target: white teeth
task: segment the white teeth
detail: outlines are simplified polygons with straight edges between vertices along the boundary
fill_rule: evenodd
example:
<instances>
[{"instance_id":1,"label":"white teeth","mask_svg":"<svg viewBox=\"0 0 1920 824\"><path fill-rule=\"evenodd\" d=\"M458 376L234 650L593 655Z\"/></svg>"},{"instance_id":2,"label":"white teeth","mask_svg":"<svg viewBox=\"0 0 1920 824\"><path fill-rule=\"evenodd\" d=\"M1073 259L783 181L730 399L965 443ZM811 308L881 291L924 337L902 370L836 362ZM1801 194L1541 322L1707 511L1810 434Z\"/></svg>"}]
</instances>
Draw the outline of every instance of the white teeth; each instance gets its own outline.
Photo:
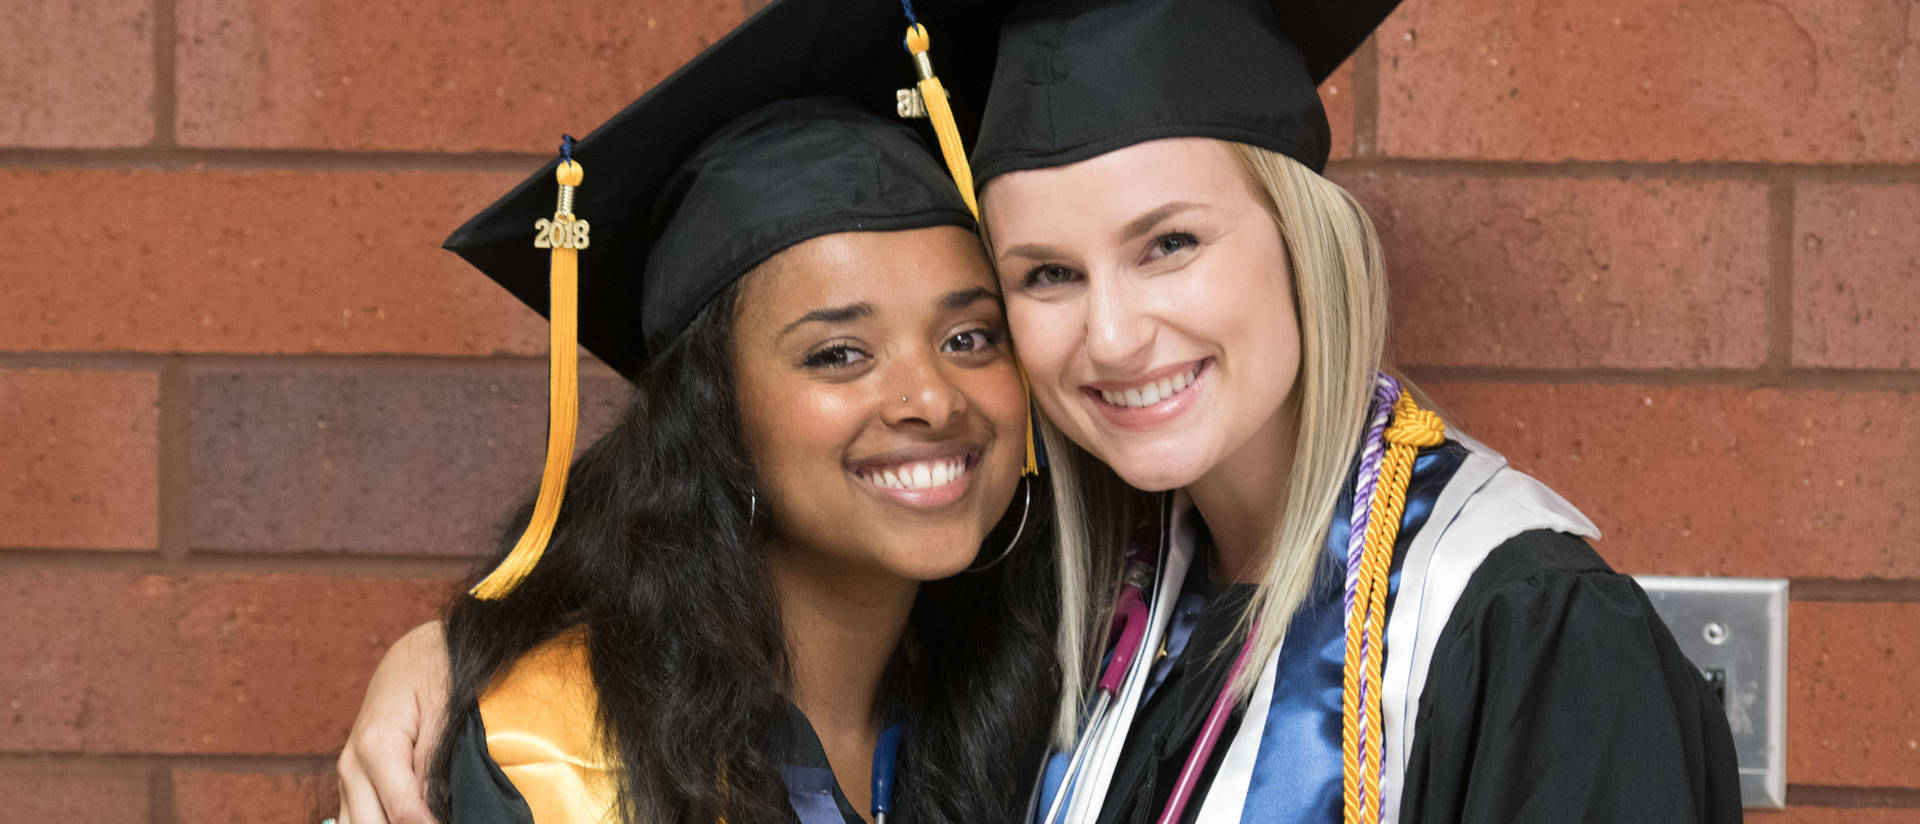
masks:
<instances>
[{"instance_id":1,"label":"white teeth","mask_svg":"<svg viewBox=\"0 0 1920 824\"><path fill-rule=\"evenodd\" d=\"M960 479L966 472L966 461L962 458L907 464L884 470L870 470L865 473L864 478L875 485L906 490L921 490L945 486Z\"/></svg>"},{"instance_id":2,"label":"white teeth","mask_svg":"<svg viewBox=\"0 0 1920 824\"><path fill-rule=\"evenodd\" d=\"M1149 382L1141 386L1120 391L1100 390L1099 394L1110 405L1136 408L1154 405L1190 387L1197 376L1200 369L1197 365L1193 370L1154 382Z\"/></svg>"}]
</instances>

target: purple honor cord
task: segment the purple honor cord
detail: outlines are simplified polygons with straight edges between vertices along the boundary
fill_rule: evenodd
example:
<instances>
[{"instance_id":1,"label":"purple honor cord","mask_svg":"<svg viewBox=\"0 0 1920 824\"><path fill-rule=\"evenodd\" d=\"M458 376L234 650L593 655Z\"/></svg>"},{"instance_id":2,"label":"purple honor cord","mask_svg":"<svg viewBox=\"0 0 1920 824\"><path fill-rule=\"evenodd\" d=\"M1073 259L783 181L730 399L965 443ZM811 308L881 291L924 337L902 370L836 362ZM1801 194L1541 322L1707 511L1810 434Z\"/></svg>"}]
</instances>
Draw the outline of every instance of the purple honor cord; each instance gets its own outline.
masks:
<instances>
[{"instance_id":1,"label":"purple honor cord","mask_svg":"<svg viewBox=\"0 0 1920 824\"><path fill-rule=\"evenodd\" d=\"M1379 477L1384 451L1384 434L1394 406L1403 391L1396 379L1384 373L1378 373L1375 382L1374 406L1356 477L1356 487L1351 510L1344 598L1345 615L1352 616L1366 534L1370 526L1371 504ZM1360 659L1363 663L1378 651L1369 649L1364 637L1361 642ZM1358 699L1363 705L1367 698L1365 684L1361 683ZM1360 721L1363 733L1367 722L1363 715Z\"/></svg>"}]
</instances>

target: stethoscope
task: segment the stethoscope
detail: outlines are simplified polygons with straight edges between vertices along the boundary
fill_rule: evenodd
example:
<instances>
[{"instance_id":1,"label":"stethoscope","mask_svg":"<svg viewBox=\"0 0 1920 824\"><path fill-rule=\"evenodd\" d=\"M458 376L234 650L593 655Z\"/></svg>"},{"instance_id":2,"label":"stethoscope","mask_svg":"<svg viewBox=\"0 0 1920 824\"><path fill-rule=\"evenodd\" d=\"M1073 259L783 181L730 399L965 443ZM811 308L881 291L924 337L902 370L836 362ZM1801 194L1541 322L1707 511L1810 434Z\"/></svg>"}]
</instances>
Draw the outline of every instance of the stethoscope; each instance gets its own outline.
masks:
<instances>
[{"instance_id":1,"label":"stethoscope","mask_svg":"<svg viewBox=\"0 0 1920 824\"><path fill-rule=\"evenodd\" d=\"M885 824L887 815L890 811L895 767L897 756L904 734L904 725L897 722L884 729L876 745L873 757L871 785L871 803L870 812L876 824Z\"/></svg>"},{"instance_id":2,"label":"stethoscope","mask_svg":"<svg viewBox=\"0 0 1920 824\"><path fill-rule=\"evenodd\" d=\"M1152 579L1152 570L1136 555L1127 565L1109 633L1118 638L1079 728L1083 733L1073 746L1067 769L1050 805L1044 824L1053 824L1070 795L1070 789L1091 748L1092 732L1106 721L1113 701L1125 676L1136 657L1146 629L1148 613L1143 591Z\"/></svg>"},{"instance_id":3,"label":"stethoscope","mask_svg":"<svg viewBox=\"0 0 1920 824\"><path fill-rule=\"evenodd\" d=\"M1081 733L1070 754L1068 763L1042 824L1055 824L1071 795L1072 787L1093 746L1095 731L1109 719L1118 690L1137 657L1149 614L1144 594L1155 573L1139 552L1129 560L1122 582L1109 634L1118 638L1079 728ZM1234 705L1231 688L1246 665L1260 624L1256 619L1239 651L1180 772L1158 820L1159 824L1176 824L1183 815Z\"/></svg>"}]
</instances>

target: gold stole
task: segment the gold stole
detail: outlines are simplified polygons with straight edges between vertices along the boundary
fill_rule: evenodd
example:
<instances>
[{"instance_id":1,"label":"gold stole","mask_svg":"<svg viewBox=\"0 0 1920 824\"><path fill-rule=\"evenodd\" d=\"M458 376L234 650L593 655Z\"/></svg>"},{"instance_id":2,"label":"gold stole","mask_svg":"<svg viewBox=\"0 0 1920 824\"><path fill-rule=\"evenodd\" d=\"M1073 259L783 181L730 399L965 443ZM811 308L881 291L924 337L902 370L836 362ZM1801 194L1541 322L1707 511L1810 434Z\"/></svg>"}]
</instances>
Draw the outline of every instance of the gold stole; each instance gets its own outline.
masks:
<instances>
[{"instance_id":1,"label":"gold stole","mask_svg":"<svg viewBox=\"0 0 1920 824\"><path fill-rule=\"evenodd\" d=\"M536 824L613 821L615 817L615 779L598 733L598 700L589 671L584 635L577 631L563 634L528 652L489 685L477 701L485 728L487 751L528 804Z\"/></svg>"}]
</instances>

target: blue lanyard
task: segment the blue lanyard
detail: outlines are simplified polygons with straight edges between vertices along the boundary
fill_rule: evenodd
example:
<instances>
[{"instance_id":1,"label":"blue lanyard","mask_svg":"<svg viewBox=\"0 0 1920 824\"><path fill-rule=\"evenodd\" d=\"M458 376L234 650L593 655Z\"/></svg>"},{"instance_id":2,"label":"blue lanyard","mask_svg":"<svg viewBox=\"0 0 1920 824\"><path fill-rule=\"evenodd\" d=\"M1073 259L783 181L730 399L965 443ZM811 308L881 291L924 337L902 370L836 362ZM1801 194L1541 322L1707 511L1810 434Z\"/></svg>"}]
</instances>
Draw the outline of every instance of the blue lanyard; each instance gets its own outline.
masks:
<instances>
[{"instance_id":1,"label":"blue lanyard","mask_svg":"<svg viewBox=\"0 0 1920 824\"><path fill-rule=\"evenodd\" d=\"M904 736L904 724L896 722L885 729L880 736L873 755L871 787L871 812L876 824L885 824L886 816L891 810L893 783L897 754Z\"/></svg>"}]
</instances>

